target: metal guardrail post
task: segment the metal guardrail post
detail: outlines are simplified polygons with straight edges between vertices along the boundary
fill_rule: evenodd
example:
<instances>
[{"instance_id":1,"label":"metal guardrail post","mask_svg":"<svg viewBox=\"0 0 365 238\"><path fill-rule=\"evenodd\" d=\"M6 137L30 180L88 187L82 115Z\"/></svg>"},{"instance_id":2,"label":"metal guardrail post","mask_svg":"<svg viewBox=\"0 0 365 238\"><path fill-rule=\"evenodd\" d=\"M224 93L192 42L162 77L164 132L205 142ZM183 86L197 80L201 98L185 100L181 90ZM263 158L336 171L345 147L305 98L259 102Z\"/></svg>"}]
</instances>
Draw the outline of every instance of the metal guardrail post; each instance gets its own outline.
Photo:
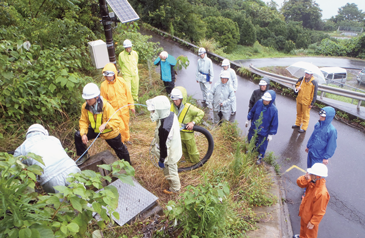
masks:
<instances>
[{"instance_id":1,"label":"metal guardrail post","mask_svg":"<svg viewBox=\"0 0 365 238\"><path fill-rule=\"evenodd\" d=\"M359 100L357 106L357 110L360 110L360 107L362 102L363 101Z\"/></svg>"},{"instance_id":2,"label":"metal guardrail post","mask_svg":"<svg viewBox=\"0 0 365 238\"><path fill-rule=\"evenodd\" d=\"M322 100L323 98L325 93L326 92L322 91L320 97Z\"/></svg>"}]
</instances>

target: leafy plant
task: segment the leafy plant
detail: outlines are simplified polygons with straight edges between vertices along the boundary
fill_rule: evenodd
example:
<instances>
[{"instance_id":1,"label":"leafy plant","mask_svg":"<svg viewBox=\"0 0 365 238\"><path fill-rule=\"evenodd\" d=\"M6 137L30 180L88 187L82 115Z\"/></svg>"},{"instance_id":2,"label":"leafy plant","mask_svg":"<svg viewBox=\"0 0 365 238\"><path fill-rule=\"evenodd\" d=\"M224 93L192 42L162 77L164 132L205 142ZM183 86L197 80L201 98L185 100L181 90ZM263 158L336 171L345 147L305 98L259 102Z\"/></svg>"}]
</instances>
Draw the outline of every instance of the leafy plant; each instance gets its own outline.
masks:
<instances>
[{"instance_id":1,"label":"leafy plant","mask_svg":"<svg viewBox=\"0 0 365 238\"><path fill-rule=\"evenodd\" d=\"M190 185L187 187L187 191L182 195L183 198L176 203L173 200L168 202L166 214L170 220L183 229L182 234L183 237L199 237L203 234L207 237L220 237L224 232L228 217L227 210L227 197L229 194L229 186L225 183L220 183L216 185L213 185L205 181L205 183L194 187Z\"/></svg>"},{"instance_id":2,"label":"leafy plant","mask_svg":"<svg viewBox=\"0 0 365 238\"><path fill-rule=\"evenodd\" d=\"M131 176L134 176L134 170L126 161L117 161L110 165L104 165L98 166L110 171L110 176L102 176L98 173L88 170L72 175L68 178L69 186L54 186L59 193L46 195L38 192L42 190L35 177L42 174L42 168L36 165L28 166L22 162L29 157L34 159L43 164L41 157L30 153L26 156L12 157L14 156L4 153L0 153L0 199L2 202L0 209L0 237L91 237L91 231L97 227L100 229L104 229L108 223L113 223L113 219L107 215L111 213L114 217L119 218L119 214L114 210L117 208L119 195L116 188L112 186L108 186L99 192L93 191L102 188L102 182L106 180L111 182L111 176L119 178L124 182L134 185ZM93 216L94 212L100 214L101 220L97 221Z\"/></svg>"},{"instance_id":3,"label":"leafy plant","mask_svg":"<svg viewBox=\"0 0 365 238\"><path fill-rule=\"evenodd\" d=\"M177 63L174 67L175 70L177 71L182 70L182 68L186 69L189 66L190 62L188 59L188 57L183 55L181 55L176 58Z\"/></svg>"}]
</instances>

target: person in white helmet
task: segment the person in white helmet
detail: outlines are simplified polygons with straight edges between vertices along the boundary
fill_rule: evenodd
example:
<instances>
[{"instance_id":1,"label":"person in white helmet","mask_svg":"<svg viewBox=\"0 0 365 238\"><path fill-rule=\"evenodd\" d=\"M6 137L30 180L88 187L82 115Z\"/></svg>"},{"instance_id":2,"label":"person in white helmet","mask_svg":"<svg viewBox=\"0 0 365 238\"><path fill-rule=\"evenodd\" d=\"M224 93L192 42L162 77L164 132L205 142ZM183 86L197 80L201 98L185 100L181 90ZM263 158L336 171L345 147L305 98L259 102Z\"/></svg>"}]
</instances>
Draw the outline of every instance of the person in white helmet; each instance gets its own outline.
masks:
<instances>
[{"instance_id":1,"label":"person in white helmet","mask_svg":"<svg viewBox=\"0 0 365 238\"><path fill-rule=\"evenodd\" d=\"M66 153L59 139L53 136L49 136L48 132L41 124L33 124L28 129L26 136L26 140L15 150L14 155L15 157L20 156L27 156L28 153L33 153L42 157L43 164L31 158L24 160L23 163L29 165L38 165L43 169L43 173L38 177L38 181L46 192L51 193L57 193L58 191L54 189L54 186L66 186L70 184L66 180L71 174L80 172L80 170L72 159Z\"/></svg>"},{"instance_id":2,"label":"person in white helmet","mask_svg":"<svg viewBox=\"0 0 365 238\"><path fill-rule=\"evenodd\" d=\"M198 53L200 57L198 60L198 65L196 75L196 82L200 84L200 86L203 96L203 105L206 106L207 94L210 89L211 89L211 85L213 81L214 75L213 65L212 60L208 58L206 54L206 50L203 48L199 48Z\"/></svg>"},{"instance_id":3,"label":"person in white helmet","mask_svg":"<svg viewBox=\"0 0 365 238\"><path fill-rule=\"evenodd\" d=\"M265 92L267 92L269 89L270 81L268 78L264 78L260 80L259 85L259 89L254 90L252 93L249 103L249 108L248 112L252 109L256 102L261 99Z\"/></svg>"},{"instance_id":4,"label":"person in white helmet","mask_svg":"<svg viewBox=\"0 0 365 238\"><path fill-rule=\"evenodd\" d=\"M171 111L177 115L179 123L186 125L186 129L180 131L182 143L182 151L186 160L193 163L197 163L200 161L200 157L195 140L194 133L193 129L195 124L200 122L204 116L204 111L189 103L187 103L187 92L185 88L178 86L172 90L170 98L173 102L171 105Z\"/></svg>"},{"instance_id":5,"label":"person in white helmet","mask_svg":"<svg viewBox=\"0 0 365 238\"><path fill-rule=\"evenodd\" d=\"M156 123L155 135L153 140L151 153L159 158L159 167L163 169L164 174L169 183L169 188L163 190L164 193L171 194L178 192L181 187L178 171L177 163L181 159L182 153L182 149L180 131L180 124L175 114L170 111L170 100L165 96L158 96L146 101L147 107L151 114L151 120Z\"/></svg>"},{"instance_id":6,"label":"person in white helmet","mask_svg":"<svg viewBox=\"0 0 365 238\"><path fill-rule=\"evenodd\" d=\"M82 105L79 123L80 130L75 133L75 142L76 152L78 156L84 155L76 164L80 165L85 162L88 158L87 152L84 154L89 139L95 139L100 132L100 138L105 139L106 141L114 150L119 159L127 161L131 164L130 157L127 147L123 143L121 139L120 128L120 124L123 123L121 119L110 104L100 96L100 91L97 85L93 83L88 83L83 90L82 97L87 101Z\"/></svg>"},{"instance_id":7,"label":"person in white helmet","mask_svg":"<svg viewBox=\"0 0 365 238\"><path fill-rule=\"evenodd\" d=\"M310 114L310 110L314 105L317 98L318 83L313 76L313 72L310 70L305 70L305 73L304 77L299 78L297 82L295 87L294 92L298 95L296 99L297 105L297 112L295 124L291 127L294 129L299 129L297 132L302 133L306 132L309 124Z\"/></svg>"},{"instance_id":8,"label":"person in white helmet","mask_svg":"<svg viewBox=\"0 0 365 238\"><path fill-rule=\"evenodd\" d=\"M154 65L158 66L159 64L160 66L160 77L163 82L167 93L169 96L172 90L175 86L175 73L174 66L175 66L177 62L175 58L171 55L169 55L167 51L162 51L159 56L154 62Z\"/></svg>"},{"instance_id":9,"label":"person in white helmet","mask_svg":"<svg viewBox=\"0 0 365 238\"><path fill-rule=\"evenodd\" d=\"M293 238L317 238L319 224L325 214L328 203L330 199L330 196L326 187L326 181L325 179L328 175L328 170L326 165L322 163L315 163L312 167L307 169L307 173L303 176L300 176L297 180L297 185L301 188L306 188L307 192L300 205L299 211L299 215L301 218L301 223L300 234L294 235Z\"/></svg>"},{"instance_id":10,"label":"person in white helmet","mask_svg":"<svg viewBox=\"0 0 365 238\"><path fill-rule=\"evenodd\" d=\"M276 96L276 93L272 90L268 90L262 97L253 107L248 114L247 118L246 127L248 126L248 121L252 121L248 136L248 142L254 139L255 132L257 131L257 136L255 139L255 145L259 154L256 164L261 164L263 158L264 158L268 144L268 142L272 140L272 135L275 135L277 133L278 125L278 110L274 104ZM257 125L257 121L259 120L262 113L262 123L259 125Z\"/></svg>"},{"instance_id":11,"label":"person in white helmet","mask_svg":"<svg viewBox=\"0 0 365 238\"><path fill-rule=\"evenodd\" d=\"M132 43L130 40L126 39L123 43L123 47L126 49L120 53L118 58L118 62L120 66L121 72L124 79L132 94L134 101L138 102L139 83L138 66L138 53L132 49Z\"/></svg>"},{"instance_id":12,"label":"person in white helmet","mask_svg":"<svg viewBox=\"0 0 365 238\"><path fill-rule=\"evenodd\" d=\"M214 123L220 123L224 120L229 121L231 114L232 103L235 101L235 95L234 90L228 82L231 74L227 71L223 71L220 75L220 82L215 83L212 89L208 94L208 99L207 103L209 108L213 109Z\"/></svg>"},{"instance_id":13,"label":"person in white helmet","mask_svg":"<svg viewBox=\"0 0 365 238\"><path fill-rule=\"evenodd\" d=\"M234 93L236 93L238 88L238 82L235 70L233 70L230 66L230 62L228 59L224 59L222 62L222 68L223 68L221 72L226 71L227 71L230 73L230 77L228 83L230 84L234 91ZM232 120L236 114L236 96L231 106L231 116L230 120Z\"/></svg>"}]
</instances>

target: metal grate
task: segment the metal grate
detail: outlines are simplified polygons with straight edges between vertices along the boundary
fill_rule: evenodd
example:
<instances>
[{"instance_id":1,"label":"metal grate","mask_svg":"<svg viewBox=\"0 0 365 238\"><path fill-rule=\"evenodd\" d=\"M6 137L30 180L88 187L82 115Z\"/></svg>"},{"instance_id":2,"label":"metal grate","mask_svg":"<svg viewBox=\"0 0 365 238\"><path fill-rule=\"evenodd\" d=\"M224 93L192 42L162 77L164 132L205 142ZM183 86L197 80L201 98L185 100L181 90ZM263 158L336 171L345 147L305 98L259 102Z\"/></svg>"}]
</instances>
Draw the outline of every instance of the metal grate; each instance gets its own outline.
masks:
<instances>
[{"instance_id":1,"label":"metal grate","mask_svg":"<svg viewBox=\"0 0 365 238\"><path fill-rule=\"evenodd\" d=\"M137 14L127 0L106 0L109 5L122 23L138 20L139 18L138 14Z\"/></svg>"},{"instance_id":2,"label":"metal grate","mask_svg":"<svg viewBox=\"0 0 365 238\"><path fill-rule=\"evenodd\" d=\"M135 180L134 181L135 186L128 185L122 182L118 179L110 184L109 186L113 186L117 188L119 195L118 206L116 210L119 214L119 221L113 216L113 220L121 226L123 225L148 208L153 205L158 198L154 195L144 188Z\"/></svg>"}]
</instances>

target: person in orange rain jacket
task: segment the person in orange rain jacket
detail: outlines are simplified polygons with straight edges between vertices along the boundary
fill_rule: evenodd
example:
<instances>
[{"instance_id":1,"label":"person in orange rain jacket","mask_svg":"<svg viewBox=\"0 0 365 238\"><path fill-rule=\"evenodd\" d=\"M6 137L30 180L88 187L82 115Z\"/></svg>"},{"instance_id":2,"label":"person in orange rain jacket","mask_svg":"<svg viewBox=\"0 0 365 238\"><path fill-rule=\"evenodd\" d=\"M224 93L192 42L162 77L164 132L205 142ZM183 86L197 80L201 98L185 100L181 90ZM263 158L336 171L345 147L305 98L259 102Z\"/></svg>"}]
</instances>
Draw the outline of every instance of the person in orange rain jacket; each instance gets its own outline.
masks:
<instances>
[{"instance_id":1,"label":"person in orange rain jacket","mask_svg":"<svg viewBox=\"0 0 365 238\"><path fill-rule=\"evenodd\" d=\"M104 99L108 101L116 111L120 108L129 104L129 106L123 108L117 112L118 116L122 119L122 123L120 125L120 131L122 138L122 142L130 143L129 122L130 118L129 109L135 114L134 102L130 91L122 77L118 77L118 73L116 68L113 63L107 63L103 70L103 75L105 80L101 85L100 92L101 90L101 95Z\"/></svg>"},{"instance_id":2,"label":"person in orange rain jacket","mask_svg":"<svg viewBox=\"0 0 365 238\"><path fill-rule=\"evenodd\" d=\"M306 193L301 203L299 210L299 215L301 218L301 222L300 235L294 235L293 238L317 238L318 232L318 227L325 213L330 197L326 187L326 180L323 178L328 176L328 171L327 166L322 163L315 163L312 167L307 169L306 175L302 176L297 179L297 183L299 187L303 188L307 188Z\"/></svg>"}]
</instances>

